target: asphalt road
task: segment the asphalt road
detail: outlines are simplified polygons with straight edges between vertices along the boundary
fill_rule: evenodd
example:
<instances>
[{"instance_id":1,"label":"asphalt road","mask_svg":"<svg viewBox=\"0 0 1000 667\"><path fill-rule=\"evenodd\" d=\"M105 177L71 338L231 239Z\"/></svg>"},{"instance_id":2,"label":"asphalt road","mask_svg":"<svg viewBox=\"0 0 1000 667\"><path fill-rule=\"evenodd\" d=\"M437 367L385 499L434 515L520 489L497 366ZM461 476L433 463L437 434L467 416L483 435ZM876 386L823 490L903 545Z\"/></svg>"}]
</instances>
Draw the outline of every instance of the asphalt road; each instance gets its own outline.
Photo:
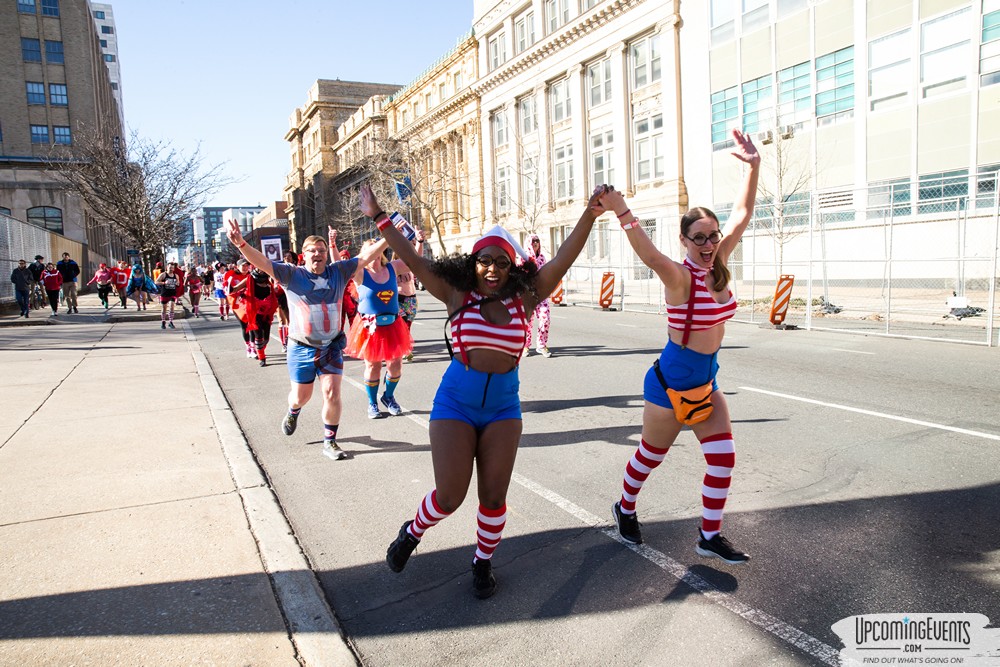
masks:
<instances>
[{"instance_id":1,"label":"asphalt road","mask_svg":"<svg viewBox=\"0 0 1000 667\"><path fill-rule=\"evenodd\" d=\"M686 430L644 488L638 502L645 544L637 549L616 541L610 510L620 493L622 471L639 440L642 377L666 340L663 316L554 307L549 360L533 354L520 365L524 434L508 498L508 525L493 561L500 590L487 602L472 597L470 565L475 546L475 481L463 507L428 533L402 574L392 573L383 562L386 547L433 484L426 422L433 395L448 359L442 342L444 310L424 292L416 325L417 358L405 367L396 395L405 415L368 421L359 361L348 361L339 442L354 458L336 463L320 456L322 428L317 398L305 408L294 437L279 433L289 384L278 342L271 342L272 365L261 369L245 355L235 321L192 320L192 326L362 665L667 665L834 664L841 644L830 625L848 616L880 612L977 612L1000 623L1000 377L998 349L945 343L820 332L778 331L730 322L720 360L719 383L730 401L738 460L723 533L754 557L746 567L732 567L694 554L704 462L693 434Z\"/></svg>"}]
</instances>

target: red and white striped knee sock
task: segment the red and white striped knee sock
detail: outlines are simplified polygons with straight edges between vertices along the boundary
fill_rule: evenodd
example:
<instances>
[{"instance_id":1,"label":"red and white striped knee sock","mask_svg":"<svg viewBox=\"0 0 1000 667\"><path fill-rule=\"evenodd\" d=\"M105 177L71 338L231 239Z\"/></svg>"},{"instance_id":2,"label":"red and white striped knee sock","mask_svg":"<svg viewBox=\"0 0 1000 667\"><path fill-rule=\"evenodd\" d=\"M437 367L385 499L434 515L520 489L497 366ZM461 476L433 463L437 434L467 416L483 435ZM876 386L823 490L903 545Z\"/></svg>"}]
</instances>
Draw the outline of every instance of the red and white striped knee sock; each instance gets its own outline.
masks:
<instances>
[{"instance_id":1,"label":"red and white striped knee sock","mask_svg":"<svg viewBox=\"0 0 1000 667\"><path fill-rule=\"evenodd\" d=\"M477 531L477 547L474 560L489 560L500 542L506 519L507 510L505 503L502 507L495 509L489 509L480 504L477 519L478 524Z\"/></svg>"},{"instance_id":2,"label":"red and white striped knee sock","mask_svg":"<svg viewBox=\"0 0 1000 667\"><path fill-rule=\"evenodd\" d=\"M408 531L413 537L419 540L427 529L435 525L451 514L444 512L437 503L436 496L436 488L426 495L421 504L412 523L409 526Z\"/></svg>"},{"instance_id":3,"label":"red and white striped knee sock","mask_svg":"<svg viewBox=\"0 0 1000 667\"><path fill-rule=\"evenodd\" d=\"M660 449L651 446L644 439L641 443L626 467L623 482L623 492L620 503L620 508L623 514L634 514L637 495L651 472L662 462L669 448Z\"/></svg>"},{"instance_id":4,"label":"red and white striped knee sock","mask_svg":"<svg viewBox=\"0 0 1000 667\"><path fill-rule=\"evenodd\" d=\"M283 346L287 346L288 342L288 325L279 325L279 337L280 341Z\"/></svg>"},{"instance_id":5,"label":"red and white striped knee sock","mask_svg":"<svg viewBox=\"0 0 1000 667\"><path fill-rule=\"evenodd\" d=\"M703 509L701 530L706 539L710 539L720 532L723 512L730 486L732 471L735 465L735 448L732 433L719 433L701 440L702 449L707 465L706 474L703 481L702 493Z\"/></svg>"}]
</instances>

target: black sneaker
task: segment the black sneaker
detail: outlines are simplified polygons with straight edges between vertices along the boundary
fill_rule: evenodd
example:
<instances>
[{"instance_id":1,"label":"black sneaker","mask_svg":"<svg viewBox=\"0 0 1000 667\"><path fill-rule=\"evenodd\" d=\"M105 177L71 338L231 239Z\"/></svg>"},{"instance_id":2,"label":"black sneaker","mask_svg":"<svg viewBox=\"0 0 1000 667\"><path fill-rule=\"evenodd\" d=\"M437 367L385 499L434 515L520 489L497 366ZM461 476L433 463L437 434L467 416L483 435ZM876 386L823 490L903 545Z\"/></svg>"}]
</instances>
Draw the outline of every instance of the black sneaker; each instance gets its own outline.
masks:
<instances>
[{"instance_id":1,"label":"black sneaker","mask_svg":"<svg viewBox=\"0 0 1000 667\"><path fill-rule=\"evenodd\" d=\"M640 526L636 513L628 514L621 512L620 501L614 504L613 509L613 514L620 536L628 542L635 544L642 544L643 542L641 535Z\"/></svg>"},{"instance_id":2,"label":"black sneaker","mask_svg":"<svg viewBox=\"0 0 1000 667\"><path fill-rule=\"evenodd\" d=\"M395 572L401 572L404 568L411 554L419 543L419 540L413 537L407 530L413 521L407 521L402 526L397 537L389 546L386 553L386 561L390 569Z\"/></svg>"},{"instance_id":3,"label":"black sneaker","mask_svg":"<svg viewBox=\"0 0 1000 667\"><path fill-rule=\"evenodd\" d=\"M296 429L299 413L293 414L288 412L282 422L282 430L285 435L288 436L292 435Z\"/></svg>"},{"instance_id":4,"label":"black sneaker","mask_svg":"<svg viewBox=\"0 0 1000 667\"><path fill-rule=\"evenodd\" d=\"M705 557L715 557L720 559L729 564L736 565L748 562L751 559L749 555L738 550L725 538L721 534L717 534L709 540L704 537L703 533L699 530L699 541L697 542L695 550L698 555Z\"/></svg>"},{"instance_id":5,"label":"black sneaker","mask_svg":"<svg viewBox=\"0 0 1000 667\"><path fill-rule=\"evenodd\" d=\"M166 323L163 321L161 321L161 329L165 329L166 327Z\"/></svg>"},{"instance_id":6,"label":"black sneaker","mask_svg":"<svg viewBox=\"0 0 1000 667\"><path fill-rule=\"evenodd\" d=\"M473 573L473 591L477 598L482 599L486 599L492 596L496 592L497 586L497 582L492 570L491 559L474 561L472 565Z\"/></svg>"}]
</instances>

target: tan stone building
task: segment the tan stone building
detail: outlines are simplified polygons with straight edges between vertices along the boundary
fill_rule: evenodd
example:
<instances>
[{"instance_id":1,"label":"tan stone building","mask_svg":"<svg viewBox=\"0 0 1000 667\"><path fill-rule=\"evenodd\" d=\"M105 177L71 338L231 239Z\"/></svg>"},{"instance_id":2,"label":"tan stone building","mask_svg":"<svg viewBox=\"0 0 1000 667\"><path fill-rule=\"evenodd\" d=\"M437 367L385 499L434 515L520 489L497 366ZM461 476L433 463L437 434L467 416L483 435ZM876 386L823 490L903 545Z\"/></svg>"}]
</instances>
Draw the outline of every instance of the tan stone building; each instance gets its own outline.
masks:
<instances>
[{"instance_id":1,"label":"tan stone building","mask_svg":"<svg viewBox=\"0 0 1000 667\"><path fill-rule=\"evenodd\" d=\"M96 262L125 256L123 243L93 219L80 198L68 192L60 181L45 170L47 157L73 145L74 137L93 132L108 137L122 137L120 118L96 32L88 0L19 0L0 5L0 99L4 100L0 108L0 212L88 245L89 255L80 262L85 271Z\"/></svg>"},{"instance_id":2,"label":"tan stone building","mask_svg":"<svg viewBox=\"0 0 1000 667\"><path fill-rule=\"evenodd\" d=\"M330 182L337 172L333 149L337 128L372 96L388 94L399 89L398 85L330 80L317 80L310 90L306 104L296 109L290 118L290 128L284 138L291 144L291 171L287 176L284 192L289 223L290 241L296 252L305 237L318 232L324 235L330 211L332 193Z\"/></svg>"}]
</instances>

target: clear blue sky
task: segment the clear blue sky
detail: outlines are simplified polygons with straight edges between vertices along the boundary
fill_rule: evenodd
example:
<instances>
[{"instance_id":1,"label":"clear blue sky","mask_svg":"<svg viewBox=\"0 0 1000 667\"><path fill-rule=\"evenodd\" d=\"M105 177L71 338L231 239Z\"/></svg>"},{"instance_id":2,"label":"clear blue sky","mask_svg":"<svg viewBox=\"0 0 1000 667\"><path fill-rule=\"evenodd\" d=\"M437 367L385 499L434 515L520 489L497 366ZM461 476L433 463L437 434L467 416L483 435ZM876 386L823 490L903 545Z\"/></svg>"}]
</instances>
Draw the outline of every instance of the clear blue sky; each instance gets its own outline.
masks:
<instances>
[{"instance_id":1,"label":"clear blue sky","mask_svg":"<svg viewBox=\"0 0 1000 667\"><path fill-rule=\"evenodd\" d=\"M117 32L126 125L144 138L170 141L174 147L189 155L200 141L206 164L226 163L225 173L243 181L225 188L204 204L232 206L264 205L283 198L283 184L291 168L289 144L283 140L292 111L306 102L307 92L316 79L335 79L407 85L454 46L472 25L473 0L288 0L281 2L258 0L111 0Z\"/></svg>"}]
</instances>

